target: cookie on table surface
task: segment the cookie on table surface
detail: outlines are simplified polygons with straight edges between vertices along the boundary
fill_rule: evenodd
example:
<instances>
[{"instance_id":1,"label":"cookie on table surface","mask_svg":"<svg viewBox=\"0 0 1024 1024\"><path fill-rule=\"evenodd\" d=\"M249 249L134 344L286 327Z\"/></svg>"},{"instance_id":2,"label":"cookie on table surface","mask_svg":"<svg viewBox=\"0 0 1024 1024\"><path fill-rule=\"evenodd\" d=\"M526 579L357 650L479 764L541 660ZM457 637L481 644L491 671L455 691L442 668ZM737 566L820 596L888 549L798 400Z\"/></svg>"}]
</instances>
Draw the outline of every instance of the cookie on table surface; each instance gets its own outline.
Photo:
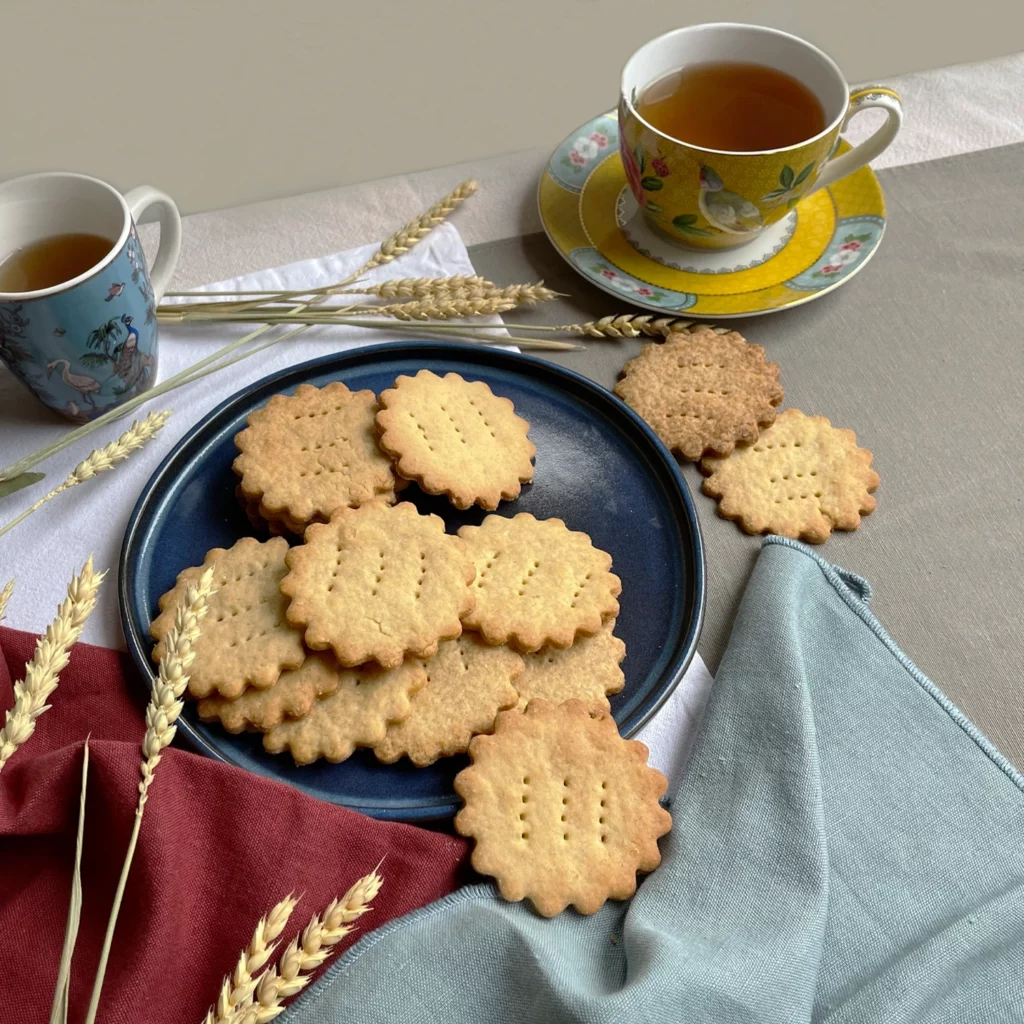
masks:
<instances>
[{"instance_id":1,"label":"cookie on table surface","mask_svg":"<svg viewBox=\"0 0 1024 1024\"><path fill-rule=\"evenodd\" d=\"M191 695L200 699L214 693L230 699L239 696L248 686L263 690L273 685L284 670L299 668L305 657L301 632L286 619L286 601L278 588L287 571L285 558L289 548L287 541L278 537L262 543L253 538L243 538L229 549L213 549L207 553L202 566L187 569L178 575L175 587L159 599L160 613L150 626L151 635L157 642L152 658L157 662L164 653L164 638L173 626L176 609L184 603L188 586L195 584L210 565L215 566L214 587L195 647L188 688Z\"/></svg>"},{"instance_id":2,"label":"cookie on table surface","mask_svg":"<svg viewBox=\"0 0 1024 1024\"><path fill-rule=\"evenodd\" d=\"M280 678L267 689L248 688L237 698L208 697L199 701L197 710L202 720L219 720L229 732L238 733L248 729L265 731L288 718L299 718L308 712L318 700L337 691L344 671L330 652L309 652L300 667L282 672Z\"/></svg>"},{"instance_id":3,"label":"cookie on table surface","mask_svg":"<svg viewBox=\"0 0 1024 1024\"><path fill-rule=\"evenodd\" d=\"M614 389L656 432L666 446L686 459L696 462L706 451L726 456L738 445L750 444L758 437L760 427L770 425L784 396L779 381L779 366L766 360L762 346L749 344L735 331L719 334L709 327L702 326L668 336L663 343L646 344L639 355L625 364L623 376Z\"/></svg>"},{"instance_id":4,"label":"cookie on table surface","mask_svg":"<svg viewBox=\"0 0 1024 1024\"><path fill-rule=\"evenodd\" d=\"M579 699L592 709L610 712L608 696L620 692L626 682L620 665L626 655L626 645L613 632L615 624L613 620L593 637L578 638L568 649L544 648L535 653L523 655L526 670L516 683L519 694L518 708L523 711L532 699L541 698L557 705L571 699Z\"/></svg>"},{"instance_id":5,"label":"cookie on table surface","mask_svg":"<svg viewBox=\"0 0 1024 1024\"><path fill-rule=\"evenodd\" d=\"M571 646L577 636L592 636L600 631L604 623L618 614L617 596L621 591L621 580L611 572L612 556L594 547L588 534L569 530L560 519L539 520L525 512L509 518L498 515L487 516L480 526L463 526L458 532L476 568L474 587L475 607L462 616L466 627L480 632L489 644L509 643L521 651L533 652L547 645L562 648Z\"/></svg>"},{"instance_id":6,"label":"cookie on table surface","mask_svg":"<svg viewBox=\"0 0 1024 1024\"><path fill-rule=\"evenodd\" d=\"M461 540L445 533L443 521L435 515L421 515L410 502L390 506L378 500L354 509L338 509L327 524L313 524L306 530L305 543L290 550L287 559L289 571L281 582L281 592L289 599L287 621L304 629L305 644L316 651L331 648L343 666L352 666L374 661L387 668L398 667L407 655L425 659L436 653L440 641L458 637L462 630L460 618L472 609L474 569Z\"/></svg>"},{"instance_id":7,"label":"cookie on table surface","mask_svg":"<svg viewBox=\"0 0 1024 1024\"><path fill-rule=\"evenodd\" d=\"M833 529L857 530L862 516L871 513L877 505L871 493L880 485L879 475L871 468L872 452L857 446L853 431L832 427L827 417L809 416L796 409L786 409L752 446L736 451L727 458L705 457L700 468L708 475L703 484L704 493L719 499L718 514L736 521L748 534L769 532L814 543L825 542Z\"/></svg>"},{"instance_id":8,"label":"cookie on table surface","mask_svg":"<svg viewBox=\"0 0 1024 1024\"><path fill-rule=\"evenodd\" d=\"M539 913L550 918L571 904L582 914L595 913L607 899L626 899L635 893L637 871L652 871L661 862L657 839L671 829L671 816L658 804L668 785L664 776L646 764L648 751L642 743L621 739L611 715L591 710L575 699L559 705L535 699L523 714L515 710L499 713L493 736L475 736L468 751L473 764L458 774L453 785L465 804L455 818L456 831L475 840L471 863L477 872L495 877L502 897L511 902L529 898Z\"/></svg>"},{"instance_id":9,"label":"cookie on table surface","mask_svg":"<svg viewBox=\"0 0 1024 1024\"><path fill-rule=\"evenodd\" d=\"M484 381L467 381L453 372L442 377L423 369L415 377L399 376L392 388L380 393L380 410L376 416L381 448L393 457L398 475L417 482L427 494L446 495L457 508L464 509L476 504L489 511L497 508L501 500L512 500L520 494L521 484L533 480L535 447L528 437L529 423L516 414L511 400L495 395Z\"/></svg>"},{"instance_id":10,"label":"cookie on table surface","mask_svg":"<svg viewBox=\"0 0 1024 1024\"><path fill-rule=\"evenodd\" d=\"M383 739L375 747L376 756L385 763L395 762L404 755L419 767L431 764L439 758L467 751L471 736L492 731L498 711L516 706L518 691L514 683L524 672L523 659L507 647L488 645L472 633L464 633L459 638L441 643L436 654L424 663L427 684L412 697L409 716L398 723L390 725Z\"/></svg>"},{"instance_id":11,"label":"cookie on table surface","mask_svg":"<svg viewBox=\"0 0 1024 1024\"><path fill-rule=\"evenodd\" d=\"M313 521L325 521L339 507L356 507L376 498L395 501L395 479L389 458L378 448L375 420L377 409L376 396L369 390L352 392L340 381L319 388L303 383L292 396L274 395L266 405L247 416L247 427L234 438L240 453L232 463L247 503L258 506L262 517L283 523L288 529L301 535L304 526Z\"/></svg>"},{"instance_id":12,"label":"cookie on table surface","mask_svg":"<svg viewBox=\"0 0 1024 1024\"><path fill-rule=\"evenodd\" d=\"M356 747L369 747L381 741L389 724L403 719L410 713L410 697L426 684L426 673L421 663L411 660L393 669L363 666L359 668L341 670L338 688L334 693L317 701L302 718L283 721L267 730L264 736L264 747L270 754L289 750L297 764L308 764L322 757L334 763L347 759Z\"/></svg>"}]
</instances>

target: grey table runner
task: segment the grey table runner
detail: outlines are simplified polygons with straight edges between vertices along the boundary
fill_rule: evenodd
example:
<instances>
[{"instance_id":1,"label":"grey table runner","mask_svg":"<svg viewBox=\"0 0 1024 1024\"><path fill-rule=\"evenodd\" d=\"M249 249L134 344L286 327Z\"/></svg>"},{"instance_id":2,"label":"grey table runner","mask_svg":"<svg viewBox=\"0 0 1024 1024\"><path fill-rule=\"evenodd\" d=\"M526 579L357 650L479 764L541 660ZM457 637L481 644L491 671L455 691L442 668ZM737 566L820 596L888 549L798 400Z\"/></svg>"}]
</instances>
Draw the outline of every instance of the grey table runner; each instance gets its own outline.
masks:
<instances>
[{"instance_id":1,"label":"grey table runner","mask_svg":"<svg viewBox=\"0 0 1024 1024\"><path fill-rule=\"evenodd\" d=\"M825 557L873 580L879 591L873 609L908 654L1018 767L1024 768L1024 498L1024 348L1020 340L1024 298L1024 144L880 172L889 212L885 238L874 260L843 288L804 307L733 323L749 340L762 344L782 369L785 403L855 430L862 445L872 450L881 480L877 509L855 534L836 533L820 550ZM592 288L568 267L541 234L472 246L470 253L479 273L501 282L542 278L572 297L508 319L565 324L630 310L623 301ZM715 502L699 493L702 476L689 464L684 471L695 497L708 553L708 606L700 651L712 672L716 669L761 542L715 514ZM624 362L640 350L639 340L589 343L587 351L551 357L611 388Z\"/></svg>"}]
</instances>

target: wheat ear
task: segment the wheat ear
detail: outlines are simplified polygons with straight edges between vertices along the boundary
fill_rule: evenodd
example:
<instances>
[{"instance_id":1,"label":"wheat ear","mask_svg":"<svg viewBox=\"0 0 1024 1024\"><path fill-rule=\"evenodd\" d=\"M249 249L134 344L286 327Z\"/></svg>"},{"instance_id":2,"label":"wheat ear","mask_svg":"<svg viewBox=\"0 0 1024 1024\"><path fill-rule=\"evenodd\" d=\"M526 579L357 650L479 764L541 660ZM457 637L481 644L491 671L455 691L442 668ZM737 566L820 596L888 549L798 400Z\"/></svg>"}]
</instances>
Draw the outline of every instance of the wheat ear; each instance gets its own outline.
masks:
<instances>
[{"instance_id":1,"label":"wheat ear","mask_svg":"<svg viewBox=\"0 0 1024 1024\"><path fill-rule=\"evenodd\" d=\"M74 469L64 481L0 529L0 536L8 532L44 504L68 489L86 481L99 474L110 470L141 448L161 430L170 415L170 411L148 414L142 422L134 421L131 427L116 440L93 452Z\"/></svg>"},{"instance_id":2,"label":"wheat ear","mask_svg":"<svg viewBox=\"0 0 1024 1024\"><path fill-rule=\"evenodd\" d=\"M142 744L141 780L133 828L114 899L93 987L85 1024L94 1024L117 919L134 854L149 793L162 752L174 738L177 720L183 707L182 697L188 683L188 670L195 656L194 647L200 633L200 623L208 611L208 601L214 590L213 579L214 567L210 566L202 575L197 584L187 588L185 602L176 609L173 628L168 632L146 712L147 729Z\"/></svg>"},{"instance_id":3,"label":"wheat ear","mask_svg":"<svg viewBox=\"0 0 1024 1024\"><path fill-rule=\"evenodd\" d=\"M383 883L383 879L376 868L355 883L342 898L333 900L321 915L314 916L304 930L287 947L276 966L271 967L260 976L254 990L251 1004L238 1010L231 1019L231 1024L265 1024L283 1012L285 1000L298 993L310 982L312 973L328 959L337 944L353 930L355 921L369 910Z\"/></svg>"},{"instance_id":4,"label":"wheat ear","mask_svg":"<svg viewBox=\"0 0 1024 1024\"><path fill-rule=\"evenodd\" d=\"M377 253L347 280L354 280L369 270L392 261L410 250L435 228L444 222L459 205L475 193L480 188L476 181L470 179L463 182L439 200L425 212L388 238L381 246Z\"/></svg>"},{"instance_id":5,"label":"wheat ear","mask_svg":"<svg viewBox=\"0 0 1024 1024\"><path fill-rule=\"evenodd\" d=\"M488 298L456 299L431 298L427 299L377 307L368 307L361 311L361 315L385 316L401 320L461 319L501 313L515 308L516 302L502 298Z\"/></svg>"},{"instance_id":6,"label":"wheat ear","mask_svg":"<svg viewBox=\"0 0 1024 1024\"><path fill-rule=\"evenodd\" d=\"M204 1024L222 1024L233 1016L238 1009L252 1004L252 995L259 980L257 976L278 947L276 942L287 923L298 901L293 894L289 894L271 910L269 914L259 921L248 946L241 953L233 974L225 977L216 1003L207 1014Z\"/></svg>"},{"instance_id":7,"label":"wheat ear","mask_svg":"<svg viewBox=\"0 0 1024 1024\"><path fill-rule=\"evenodd\" d=\"M37 643L33 659L27 666L24 681L14 685L15 703L6 713L4 727L0 731L0 771L15 752L34 732L36 719L48 709L47 700L58 686L60 673L68 663L70 647L79 639L86 621L94 608L99 588L106 574L95 573L91 555L79 574L73 578L67 589L67 596L58 609L57 615ZM3 593L8 597L13 584L8 584Z\"/></svg>"},{"instance_id":8,"label":"wheat ear","mask_svg":"<svg viewBox=\"0 0 1024 1024\"><path fill-rule=\"evenodd\" d=\"M481 291L498 287L483 277L472 275L456 275L448 278L398 278L367 286L364 290L353 290L339 293L349 295L374 295L382 299L413 298L417 299L428 298L440 292L467 290Z\"/></svg>"},{"instance_id":9,"label":"wheat ear","mask_svg":"<svg viewBox=\"0 0 1024 1024\"><path fill-rule=\"evenodd\" d=\"M12 577L0 592L0 621L4 620L6 608L13 593L15 581Z\"/></svg>"}]
</instances>

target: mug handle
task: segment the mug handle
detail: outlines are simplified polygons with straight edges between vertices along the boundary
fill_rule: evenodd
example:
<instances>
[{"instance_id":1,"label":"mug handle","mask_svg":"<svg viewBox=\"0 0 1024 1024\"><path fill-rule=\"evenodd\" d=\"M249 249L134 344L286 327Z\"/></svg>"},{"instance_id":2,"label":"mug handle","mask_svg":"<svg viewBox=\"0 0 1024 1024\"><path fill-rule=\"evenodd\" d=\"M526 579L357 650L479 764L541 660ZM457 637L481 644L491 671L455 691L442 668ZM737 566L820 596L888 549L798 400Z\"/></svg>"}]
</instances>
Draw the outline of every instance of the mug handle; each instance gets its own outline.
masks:
<instances>
[{"instance_id":1,"label":"mug handle","mask_svg":"<svg viewBox=\"0 0 1024 1024\"><path fill-rule=\"evenodd\" d=\"M124 197L134 221L137 225L143 213L152 205L159 206L160 238L159 248L150 273L151 284L156 302L160 301L170 282L179 256L181 243L181 220L177 206L168 195L150 186L141 186L127 192Z\"/></svg>"},{"instance_id":2,"label":"mug handle","mask_svg":"<svg viewBox=\"0 0 1024 1024\"><path fill-rule=\"evenodd\" d=\"M855 115L868 108L881 108L888 114L885 123L866 140L847 152L828 161L818 178L811 192L829 185L864 166L880 154L891 144L901 127L903 118L901 98L895 90L885 86L871 85L851 91L849 108L840 130L841 134Z\"/></svg>"}]
</instances>

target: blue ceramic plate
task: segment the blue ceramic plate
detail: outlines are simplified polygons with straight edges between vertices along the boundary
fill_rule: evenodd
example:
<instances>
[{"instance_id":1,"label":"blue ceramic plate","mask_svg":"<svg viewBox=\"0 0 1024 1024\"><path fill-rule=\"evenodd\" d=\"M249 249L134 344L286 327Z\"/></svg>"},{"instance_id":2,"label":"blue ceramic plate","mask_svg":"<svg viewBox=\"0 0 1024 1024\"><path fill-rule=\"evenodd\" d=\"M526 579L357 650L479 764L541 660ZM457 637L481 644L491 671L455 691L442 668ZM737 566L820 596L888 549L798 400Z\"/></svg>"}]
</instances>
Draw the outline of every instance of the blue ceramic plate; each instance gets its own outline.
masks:
<instances>
[{"instance_id":1,"label":"blue ceramic plate","mask_svg":"<svg viewBox=\"0 0 1024 1024\"><path fill-rule=\"evenodd\" d=\"M705 593L704 553L697 519L688 488L673 458L644 422L614 396L586 378L539 359L486 348L451 344L416 343L374 346L309 362L254 384L219 406L180 441L148 482L132 514L123 543L120 565L119 600L125 638L148 692L152 677L148 628L160 595L172 588L179 570L201 563L209 548L231 546L239 537L254 532L235 496L234 435L245 426L246 416L278 392L292 393L302 382L320 386L339 379L351 389L385 390L401 374L414 374L422 368L484 381L498 394L509 397L530 424L530 436L537 448L535 480L515 502L502 504L499 513L508 516L526 510L539 518L560 517L572 529L588 532L596 546L610 552L624 585L616 633L626 642L625 689L610 700L622 734L630 735L651 717L681 679L693 655L701 625ZM178 731L201 752L296 787L309 794L381 818L414 821L447 817L458 808L451 780L466 763L465 757L448 758L418 770L405 760L394 765L379 764L370 751L361 751L341 764L318 763L297 768L289 757L265 754L259 735L231 735L218 726L202 723L188 703ZM428 496L412 485L401 495L424 511L440 514L452 534L464 523L480 523L486 512L455 510L446 499Z\"/></svg>"}]
</instances>

